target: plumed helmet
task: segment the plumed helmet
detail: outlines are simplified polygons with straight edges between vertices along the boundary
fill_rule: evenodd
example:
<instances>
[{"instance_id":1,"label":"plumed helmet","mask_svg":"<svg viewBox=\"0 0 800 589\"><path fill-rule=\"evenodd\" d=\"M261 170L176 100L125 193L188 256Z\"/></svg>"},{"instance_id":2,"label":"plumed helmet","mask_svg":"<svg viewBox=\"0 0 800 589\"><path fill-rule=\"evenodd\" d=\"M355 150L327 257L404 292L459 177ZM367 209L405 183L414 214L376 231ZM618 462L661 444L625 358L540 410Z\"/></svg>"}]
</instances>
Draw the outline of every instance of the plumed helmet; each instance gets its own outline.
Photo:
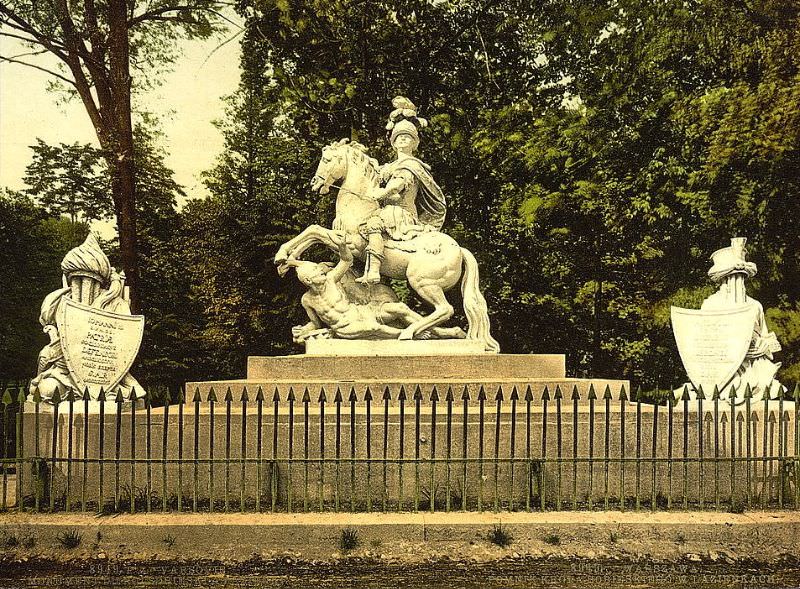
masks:
<instances>
[{"instance_id":1,"label":"plumed helmet","mask_svg":"<svg viewBox=\"0 0 800 589\"><path fill-rule=\"evenodd\" d=\"M711 254L710 258L713 262L712 266L708 271L708 275L714 282L719 282L728 276L739 273L744 274L749 278L754 276L757 271L756 264L746 261L746 255L745 248L746 238L737 237L731 239L731 245L717 250Z\"/></svg>"},{"instance_id":2,"label":"plumed helmet","mask_svg":"<svg viewBox=\"0 0 800 589\"><path fill-rule=\"evenodd\" d=\"M424 128L428 125L428 121L417 114L417 108L409 99L402 96L398 96L393 99L392 104L394 109L389 116L386 127L390 134L390 143L393 144L396 137L402 134L409 134L419 143L419 137L418 130Z\"/></svg>"},{"instance_id":3,"label":"plumed helmet","mask_svg":"<svg viewBox=\"0 0 800 589\"><path fill-rule=\"evenodd\" d=\"M106 286L111 278L111 265L105 253L101 250L99 242L95 234L90 232L83 244L71 250L66 254L61 263L61 269L64 275L68 280L72 275L89 277L98 281L101 285Z\"/></svg>"},{"instance_id":4,"label":"plumed helmet","mask_svg":"<svg viewBox=\"0 0 800 589\"><path fill-rule=\"evenodd\" d=\"M419 141L419 136L417 128L413 123L408 120L401 120L392 129L390 137L390 142L393 146L395 140L399 135L406 134L411 136L417 144Z\"/></svg>"}]
</instances>

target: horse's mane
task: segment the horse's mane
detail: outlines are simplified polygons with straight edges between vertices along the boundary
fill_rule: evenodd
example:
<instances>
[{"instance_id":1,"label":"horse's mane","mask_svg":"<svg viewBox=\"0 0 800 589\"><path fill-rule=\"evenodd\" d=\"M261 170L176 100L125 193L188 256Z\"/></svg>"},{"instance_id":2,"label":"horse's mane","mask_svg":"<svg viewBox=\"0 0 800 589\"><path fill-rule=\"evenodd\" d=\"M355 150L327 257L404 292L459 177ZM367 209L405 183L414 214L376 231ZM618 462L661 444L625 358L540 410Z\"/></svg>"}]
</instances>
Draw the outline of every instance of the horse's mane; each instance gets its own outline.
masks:
<instances>
[{"instance_id":1,"label":"horse's mane","mask_svg":"<svg viewBox=\"0 0 800 589\"><path fill-rule=\"evenodd\" d=\"M353 156L354 161L364 164L366 164L364 168L376 174L379 167L379 162L374 158L368 155L368 148L364 145L358 142L353 141L351 142L349 138L344 138L331 144L327 147L338 147L347 146L348 150Z\"/></svg>"}]
</instances>

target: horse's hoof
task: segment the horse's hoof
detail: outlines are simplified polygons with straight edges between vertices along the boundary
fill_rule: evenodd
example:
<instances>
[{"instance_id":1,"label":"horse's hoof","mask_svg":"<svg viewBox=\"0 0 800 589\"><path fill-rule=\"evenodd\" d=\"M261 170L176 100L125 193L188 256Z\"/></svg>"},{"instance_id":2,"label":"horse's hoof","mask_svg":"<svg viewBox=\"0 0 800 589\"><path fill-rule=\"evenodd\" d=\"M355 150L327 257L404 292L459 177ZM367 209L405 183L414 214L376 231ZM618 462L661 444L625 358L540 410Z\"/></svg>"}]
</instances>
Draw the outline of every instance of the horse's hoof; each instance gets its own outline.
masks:
<instances>
[{"instance_id":1,"label":"horse's hoof","mask_svg":"<svg viewBox=\"0 0 800 589\"><path fill-rule=\"evenodd\" d=\"M398 337L399 340L412 340L414 337L414 333L413 329L412 329L407 328L402 331Z\"/></svg>"}]
</instances>

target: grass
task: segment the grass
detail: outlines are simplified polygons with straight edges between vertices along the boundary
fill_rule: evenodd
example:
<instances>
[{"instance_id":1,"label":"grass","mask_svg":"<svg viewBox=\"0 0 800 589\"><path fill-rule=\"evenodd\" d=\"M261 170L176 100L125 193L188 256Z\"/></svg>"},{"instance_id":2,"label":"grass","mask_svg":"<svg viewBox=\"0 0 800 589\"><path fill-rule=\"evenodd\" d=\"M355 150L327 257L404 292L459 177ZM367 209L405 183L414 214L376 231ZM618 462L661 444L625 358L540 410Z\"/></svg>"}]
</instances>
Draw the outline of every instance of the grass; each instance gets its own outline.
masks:
<instances>
[{"instance_id":1,"label":"grass","mask_svg":"<svg viewBox=\"0 0 800 589\"><path fill-rule=\"evenodd\" d=\"M679 532L676 537L675 543L683 545L686 541L686 538L683 532Z\"/></svg>"},{"instance_id":2,"label":"grass","mask_svg":"<svg viewBox=\"0 0 800 589\"><path fill-rule=\"evenodd\" d=\"M174 545L176 541L175 537L171 535L167 535L162 541L168 548L172 548Z\"/></svg>"},{"instance_id":3,"label":"grass","mask_svg":"<svg viewBox=\"0 0 800 589\"><path fill-rule=\"evenodd\" d=\"M355 529L349 528L342 529L339 545L341 552L348 552L357 548L359 544L358 532Z\"/></svg>"},{"instance_id":4,"label":"grass","mask_svg":"<svg viewBox=\"0 0 800 589\"><path fill-rule=\"evenodd\" d=\"M488 539L491 543L503 548L507 547L513 543L513 536L500 524L495 526L488 534Z\"/></svg>"},{"instance_id":5,"label":"grass","mask_svg":"<svg viewBox=\"0 0 800 589\"><path fill-rule=\"evenodd\" d=\"M617 543L619 538L617 533L612 531L610 534L609 539L611 543Z\"/></svg>"},{"instance_id":6,"label":"grass","mask_svg":"<svg viewBox=\"0 0 800 589\"><path fill-rule=\"evenodd\" d=\"M56 539L62 548L69 549L75 549L81 544L82 538L81 534L78 533L78 531L73 529L73 530L66 531L58 535Z\"/></svg>"},{"instance_id":7,"label":"grass","mask_svg":"<svg viewBox=\"0 0 800 589\"><path fill-rule=\"evenodd\" d=\"M561 544L561 539L557 534L551 533L545 536L543 540L547 545L557 546Z\"/></svg>"},{"instance_id":8,"label":"grass","mask_svg":"<svg viewBox=\"0 0 800 589\"><path fill-rule=\"evenodd\" d=\"M7 550L13 550L19 547L30 549L36 546L36 537L30 534L19 536L16 534L12 533L5 535L1 545Z\"/></svg>"}]
</instances>

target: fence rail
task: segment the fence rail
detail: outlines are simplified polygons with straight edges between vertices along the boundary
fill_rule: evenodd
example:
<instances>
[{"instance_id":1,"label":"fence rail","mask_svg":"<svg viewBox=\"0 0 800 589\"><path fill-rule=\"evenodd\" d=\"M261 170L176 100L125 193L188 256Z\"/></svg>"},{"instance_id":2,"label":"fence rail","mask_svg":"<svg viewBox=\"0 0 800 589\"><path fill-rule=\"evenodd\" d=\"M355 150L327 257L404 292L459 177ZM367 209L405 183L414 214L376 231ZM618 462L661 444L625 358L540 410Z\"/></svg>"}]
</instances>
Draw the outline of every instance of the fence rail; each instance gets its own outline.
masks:
<instances>
[{"instance_id":1,"label":"fence rail","mask_svg":"<svg viewBox=\"0 0 800 589\"><path fill-rule=\"evenodd\" d=\"M2 462L0 508L39 511L323 511L645 509L707 509L800 508L800 385L783 398L754 401L748 388L737 406L720 400L716 391L707 398L671 400L662 405L645 403L638 392L630 399L625 388L598 390L501 387L491 390L477 383L443 389L427 385L400 386L398 393L354 387L266 393L263 389L200 393L155 408L147 396L135 404L117 395L101 395L98 407L85 395L69 394L51 405L38 399L26 402L24 389L7 389L2 397Z\"/></svg>"}]
</instances>

